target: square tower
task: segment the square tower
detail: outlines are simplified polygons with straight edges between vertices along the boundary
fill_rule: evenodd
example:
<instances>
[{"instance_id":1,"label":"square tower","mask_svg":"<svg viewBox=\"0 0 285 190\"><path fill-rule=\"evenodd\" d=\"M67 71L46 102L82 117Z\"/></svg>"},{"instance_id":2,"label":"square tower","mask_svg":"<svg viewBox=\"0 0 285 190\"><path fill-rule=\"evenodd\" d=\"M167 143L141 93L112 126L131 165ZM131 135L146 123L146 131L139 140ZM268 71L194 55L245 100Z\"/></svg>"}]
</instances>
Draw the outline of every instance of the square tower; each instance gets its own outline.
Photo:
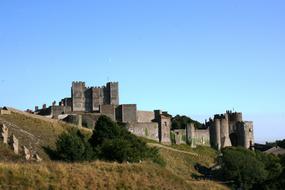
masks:
<instances>
[{"instance_id":1,"label":"square tower","mask_svg":"<svg viewBox=\"0 0 285 190\"><path fill-rule=\"evenodd\" d=\"M119 105L119 87L118 82L109 82L108 84L107 82L106 89L106 95L105 93L106 98L107 102L106 100L105 104L118 105Z\"/></svg>"},{"instance_id":2,"label":"square tower","mask_svg":"<svg viewBox=\"0 0 285 190\"><path fill-rule=\"evenodd\" d=\"M85 92L86 88L85 86L85 82L74 82L73 81L71 90L72 102L72 111L85 111Z\"/></svg>"}]
</instances>

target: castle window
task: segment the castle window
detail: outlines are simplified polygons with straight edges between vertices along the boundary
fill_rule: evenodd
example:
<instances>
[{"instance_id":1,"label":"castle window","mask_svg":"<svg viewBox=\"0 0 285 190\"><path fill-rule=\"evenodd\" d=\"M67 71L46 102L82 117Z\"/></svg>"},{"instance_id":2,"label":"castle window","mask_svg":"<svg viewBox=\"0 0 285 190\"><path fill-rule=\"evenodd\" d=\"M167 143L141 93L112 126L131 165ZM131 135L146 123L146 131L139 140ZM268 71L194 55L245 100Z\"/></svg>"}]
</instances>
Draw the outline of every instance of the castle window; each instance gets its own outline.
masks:
<instances>
[{"instance_id":1,"label":"castle window","mask_svg":"<svg viewBox=\"0 0 285 190\"><path fill-rule=\"evenodd\" d=\"M167 122L164 122L164 125L167 126Z\"/></svg>"}]
</instances>

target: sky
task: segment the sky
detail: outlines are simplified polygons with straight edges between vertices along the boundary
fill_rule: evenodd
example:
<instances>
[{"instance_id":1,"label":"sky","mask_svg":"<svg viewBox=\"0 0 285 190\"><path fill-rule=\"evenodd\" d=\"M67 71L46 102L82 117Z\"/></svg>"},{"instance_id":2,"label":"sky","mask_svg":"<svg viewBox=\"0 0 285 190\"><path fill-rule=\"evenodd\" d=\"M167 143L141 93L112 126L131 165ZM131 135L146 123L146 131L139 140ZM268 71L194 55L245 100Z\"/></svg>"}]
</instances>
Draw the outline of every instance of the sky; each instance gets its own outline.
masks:
<instances>
[{"instance_id":1,"label":"sky","mask_svg":"<svg viewBox=\"0 0 285 190\"><path fill-rule=\"evenodd\" d=\"M70 96L71 81L85 81L88 86L100 86L109 81L119 81L120 89L120 103L137 103L140 110L149 110L160 109L168 111L172 114L186 115L201 121L217 113L222 113L229 109L242 112L245 120L253 120L255 128L255 138L257 142L262 142L285 138L285 87L285 0L279 0L153 0L79 0L51 0L47 1L29 0L0 0L0 106L9 106L24 110L28 108L33 109L35 105L49 104L55 100Z\"/></svg>"}]
</instances>

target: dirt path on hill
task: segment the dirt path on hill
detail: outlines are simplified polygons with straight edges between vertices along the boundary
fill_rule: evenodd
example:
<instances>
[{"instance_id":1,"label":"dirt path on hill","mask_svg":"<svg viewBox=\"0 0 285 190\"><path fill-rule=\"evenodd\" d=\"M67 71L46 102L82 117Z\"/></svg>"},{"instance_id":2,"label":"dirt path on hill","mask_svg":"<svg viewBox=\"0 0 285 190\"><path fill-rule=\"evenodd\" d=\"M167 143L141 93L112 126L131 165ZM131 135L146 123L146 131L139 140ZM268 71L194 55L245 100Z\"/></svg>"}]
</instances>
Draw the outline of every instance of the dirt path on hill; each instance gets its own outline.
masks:
<instances>
[{"instance_id":1,"label":"dirt path on hill","mask_svg":"<svg viewBox=\"0 0 285 190\"><path fill-rule=\"evenodd\" d=\"M162 148L176 152L187 154L193 156L200 156L196 153L191 152L180 150L178 150L164 145L155 143L146 143L150 146L155 147Z\"/></svg>"}]
</instances>

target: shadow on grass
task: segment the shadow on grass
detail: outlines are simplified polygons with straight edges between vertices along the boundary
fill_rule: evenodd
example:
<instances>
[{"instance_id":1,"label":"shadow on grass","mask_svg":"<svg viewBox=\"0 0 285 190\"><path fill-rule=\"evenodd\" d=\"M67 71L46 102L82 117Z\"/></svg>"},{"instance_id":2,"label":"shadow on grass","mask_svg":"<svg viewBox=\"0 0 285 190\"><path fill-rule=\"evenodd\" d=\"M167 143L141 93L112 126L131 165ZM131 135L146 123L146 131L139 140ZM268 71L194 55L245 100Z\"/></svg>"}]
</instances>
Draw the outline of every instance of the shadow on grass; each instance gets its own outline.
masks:
<instances>
[{"instance_id":1,"label":"shadow on grass","mask_svg":"<svg viewBox=\"0 0 285 190\"><path fill-rule=\"evenodd\" d=\"M197 163L194 167L196 171L197 171L202 175L192 174L192 178L193 178L197 180L213 180L214 176L213 178L213 174L211 168L209 168Z\"/></svg>"},{"instance_id":2,"label":"shadow on grass","mask_svg":"<svg viewBox=\"0 0 285 190\"><path fill-rule=\"evenodd\" d=\"M51 160L55 160L56 161L60 160L60 159L59 155L57 151L48 146L44 146L42 147L47 155L48 155Z\"/></svg>"}]
</instances>

